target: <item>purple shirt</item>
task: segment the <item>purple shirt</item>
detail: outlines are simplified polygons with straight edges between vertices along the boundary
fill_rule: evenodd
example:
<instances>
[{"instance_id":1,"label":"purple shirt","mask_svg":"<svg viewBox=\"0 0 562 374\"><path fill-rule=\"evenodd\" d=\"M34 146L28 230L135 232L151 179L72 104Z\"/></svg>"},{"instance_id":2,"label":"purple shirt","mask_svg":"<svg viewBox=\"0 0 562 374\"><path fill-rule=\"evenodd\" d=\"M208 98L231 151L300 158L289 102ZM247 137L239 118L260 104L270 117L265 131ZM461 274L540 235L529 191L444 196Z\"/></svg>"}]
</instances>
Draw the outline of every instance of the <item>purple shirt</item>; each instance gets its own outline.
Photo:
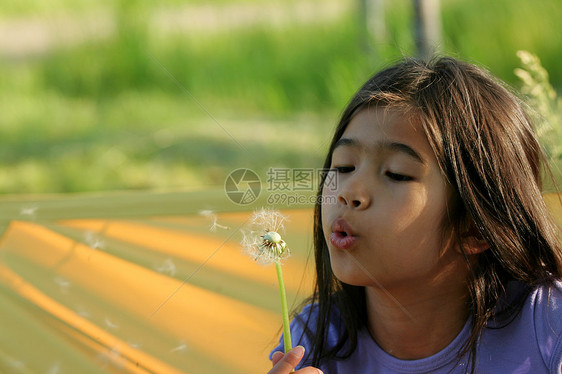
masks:
<instances>
[{"instance_id":1,"label":"purple shirt","mask_svg":"<svg viewBox=\"0 0 562 374\"><path fill-rule=\"evenodd\" d=\"M521 311L512 322L501 328L485 328L478 342L477 359L475 373L542 373L561 374L562 366L562 282L557 282L549 287L540 287L532 291L526 299ZM358 346L350 357L344 360L333 360L319 368L326 374L351 374L374 373L382 374L401 373L421 373L458 374L467 372L467 355L459 363L457 355L470 333L471 325L469 320L454 340L443 350L429 357L415 360L400 360L388 354L379 347L366 329L361 329L358 334ZM306 348L305 360L313 348L307 336L303 334L303 326L311 306L307 306L291 323L292 339L295 345L300 344ZM343 328L337 316L331 322L328 337L328 344L335 344ZM270 357L276 351L283 351L283 340L281 336L279 345L271 352ZM515 282L508 287L508 293L520 290ZM313 321L318 311L314 308L311 318ZM309 366L311 362L305 362L297 367Z\"/></svg>"}]
</instances>

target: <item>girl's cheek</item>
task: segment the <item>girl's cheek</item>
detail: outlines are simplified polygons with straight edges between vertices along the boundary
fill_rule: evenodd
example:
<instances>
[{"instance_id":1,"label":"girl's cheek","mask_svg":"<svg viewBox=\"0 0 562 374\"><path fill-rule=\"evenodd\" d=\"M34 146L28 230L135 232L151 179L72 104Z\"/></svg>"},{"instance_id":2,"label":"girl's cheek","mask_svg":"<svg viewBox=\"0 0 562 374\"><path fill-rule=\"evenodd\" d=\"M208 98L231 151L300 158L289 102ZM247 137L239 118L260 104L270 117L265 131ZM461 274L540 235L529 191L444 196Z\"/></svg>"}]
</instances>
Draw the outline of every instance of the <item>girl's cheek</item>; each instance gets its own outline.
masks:
<instances>
[{"instance_id":1,"label":"girl's cheek","mask_svg":"<svg viewBox=\"0 0 562 374\"><path fill-rule=\"evenodd\" d=\"M322 196L326 197L335 196L337 195L337 191L335 189L329 188L323 188L322 195Z\"/></svg>"},{"instance_id":2,"label":"girl's cheek","mask_svg":"<svg viewBox=\"0 0 562 374\"><path fill-rule=\"evenodd\" d=\"M321 199L322 211L324 212L329 210L337 205L337 199L338 193L336 190L332 190L324 188L322 194L322 201Z\"/></svg>"},{"instance_id":3,"label":"girl's cheek","mask_svg":"<svg viewBox=\"0 0 562 374\"><path fill-rule=\"evenodd\" d=\"M323 188L322 194L321 207L321 217L323 229L325 237L329 238L329 234L331 221L330 216L332 215L333 209L336 205L337 192L329 190L330 189Z\"/></svg>"},{"instance_id":4,"label":"girl's cheek","mask_svg":"<svg viewBox=\"0 0 562 374\"><path fill-rule=\"evenodd\" d=\"M335 196L337 196L338 192L339 182L341 182L338 177L337 175L328 175L322 187L322 196L330 197Z\"/></svg>"}]
</instances>

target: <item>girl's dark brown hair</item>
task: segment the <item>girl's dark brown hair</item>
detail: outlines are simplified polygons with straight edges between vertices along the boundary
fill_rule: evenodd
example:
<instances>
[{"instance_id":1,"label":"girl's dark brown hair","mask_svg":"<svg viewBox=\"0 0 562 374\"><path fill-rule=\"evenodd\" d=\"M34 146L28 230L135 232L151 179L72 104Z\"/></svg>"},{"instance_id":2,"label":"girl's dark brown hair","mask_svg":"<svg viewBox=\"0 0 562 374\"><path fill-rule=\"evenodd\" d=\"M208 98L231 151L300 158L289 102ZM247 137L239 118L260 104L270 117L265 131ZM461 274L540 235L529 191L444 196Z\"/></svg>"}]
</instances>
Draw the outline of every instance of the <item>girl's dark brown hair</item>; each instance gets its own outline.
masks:
<instances>
[{"instance_id":1,"label":"girl's dark brown hair","mask_svg":"<svg viewBox=\"0 0 562 374\"><path fill-rule=\"evenodd\" d=\"M355 114L364 107L374 105L396 109L419 118L442 171L453 192L449 215L450 224L462 249L461 233L466 232L468 222L491 247L479 255L475 264L464 254L472 273L468 281L470 300L467 306L473 322L471 334L459 356L471 355L471 372L474 368L478 337L484 328L489 328L491 320L508 322L519 313L521 306L529 291L536 286L549 284L556 279L562 278L562 251L559 239L559 230L547 209L541 193L541 176L545 159L522 101L484 69L449 57L443 57L426 62L409 58L374 75L354 96L343 113L332 140L324 167L329 168L334 147ZM314 237L316 272L316 286L313 294L307 302L318 304L318 319L307 323L314 350L312 365L317 366L327 360L348 357L357 346L357 332L366 322L366 306L364 288L341 283L333 274L321 220L321 204L322 186L320 186L315 211ZM326 339L329 323L338 317L344 325L344 332L335 346L327 344ZM514 280L527 285L527 291L508 301L500 302L508 282Z\"/></svg>"}]
</instances>

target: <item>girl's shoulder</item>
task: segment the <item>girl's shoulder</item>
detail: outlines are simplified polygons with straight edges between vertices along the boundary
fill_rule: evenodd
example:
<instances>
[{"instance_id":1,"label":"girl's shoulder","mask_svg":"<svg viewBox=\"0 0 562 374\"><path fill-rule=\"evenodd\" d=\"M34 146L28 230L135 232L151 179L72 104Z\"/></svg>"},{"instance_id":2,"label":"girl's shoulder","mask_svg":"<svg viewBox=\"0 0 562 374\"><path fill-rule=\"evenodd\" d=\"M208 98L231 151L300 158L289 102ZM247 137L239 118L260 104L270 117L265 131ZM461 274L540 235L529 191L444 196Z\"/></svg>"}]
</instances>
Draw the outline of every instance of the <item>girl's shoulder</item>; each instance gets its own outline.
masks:
<instances>
[{"instance_id":1,"label":"girl's shoulder","mask_svg":"<svg viewBox=\"0 0 562 374\"><path fill-rule=\"evenodd\" d=\"M541 348L541 352L548 357L554 358L553 355L557 355L558 359L558 365L562 365L562 280L559 280L547 286L542 286L533 290L529 298L529 309L533 314L533 319L538 343Z\"/></svg>"},{"instance_id":2,"label":"girl's shoulder","mask_svg":"<svg viewBox=\"0 0 562 374\"><path fill-rule=\"evenodd\" d=\"M531 290L523 306L522 313L528 315L528 318L533 320L535 330L539 340L548 339L548 337L557 338L562 344L562 280L557 280L548 285L539 286Z\"/></svg>"},{"instance_id":3,"label":"girl's shoulder","mask_svg":"<svg viewBox=\"0 0 562 374\"><path fill-rule=\"evenodd\" d=\"M549 372L560 373L562 369L562 280L558 280L548 285L539 286L532 290L524 305L522 320L533 325L529 327L528 338L534 337L542 359L549 370Z\"/></svg>"},{"instance_id":4,"label":"girl's shoulder","mask_svg":"<svg viewBox=\"0 0 562 374\"><path fill-rule=\"evenodd\" d=\"M531 298L530 302L535 308L544 309L544 312L562 313L562 280L557 280L548 285L541 286L534 289L531 293Z\"/></svg>"},{"instance_id":5,"label":"girl's shoulder","mask_svg":"<svg viewBox=\"0 0 562 374\"><path fill-rule=\"evenodd\" d=\"M507 297L519 296L524 293L526 296L519 312L512 317L508 323L492 324L484 331L479 344L479 357L497 358L489 362L481 358L480 364L492 368L499 362L518 362L522 365L529 365L533 372L538 372L560 373L562 366L562 281L558 281L530 289L521 283L513 282L507 286Z\"/></svg>"}]
</instances>

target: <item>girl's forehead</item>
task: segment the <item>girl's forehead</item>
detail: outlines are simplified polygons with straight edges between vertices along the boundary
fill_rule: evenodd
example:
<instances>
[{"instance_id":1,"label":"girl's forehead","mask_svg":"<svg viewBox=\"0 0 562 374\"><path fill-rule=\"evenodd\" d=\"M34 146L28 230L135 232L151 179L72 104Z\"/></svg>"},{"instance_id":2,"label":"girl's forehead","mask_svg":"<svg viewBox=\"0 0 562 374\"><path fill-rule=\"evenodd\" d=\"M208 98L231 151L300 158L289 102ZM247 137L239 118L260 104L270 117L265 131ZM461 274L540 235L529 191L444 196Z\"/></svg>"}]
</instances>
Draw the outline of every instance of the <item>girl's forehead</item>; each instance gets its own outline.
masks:
<instances>
[{"instance_id":1,"label":"girl's forehead","mask_svg":"<svg viewBox=\"0 0 562 374\"><path fill-rule=\"evenodd\" d=\"M341 137L355 137L359 142L364 143L389 139L399 139L414 143L429 149L429 143L420 121L418 117L405 114L397 110L383 107L374 107L361 110L352 118Z\"/></svg>"},{"instance_id":2,"label":"girl's forehead","mask_svg":"<svg viewBox=\"0 0 562 374\"><path fill-rule=\"evenodd\" d=\"M382 150L403 151L412 156L426 166L433 168L438 168L437 158L429 142L419 116L405 115L399 111L385 108L367 108L355 114L342 135L334 145L333 153L345 152L352 149L371 155L378 155Z\"/></svg>"}]
</instances>

